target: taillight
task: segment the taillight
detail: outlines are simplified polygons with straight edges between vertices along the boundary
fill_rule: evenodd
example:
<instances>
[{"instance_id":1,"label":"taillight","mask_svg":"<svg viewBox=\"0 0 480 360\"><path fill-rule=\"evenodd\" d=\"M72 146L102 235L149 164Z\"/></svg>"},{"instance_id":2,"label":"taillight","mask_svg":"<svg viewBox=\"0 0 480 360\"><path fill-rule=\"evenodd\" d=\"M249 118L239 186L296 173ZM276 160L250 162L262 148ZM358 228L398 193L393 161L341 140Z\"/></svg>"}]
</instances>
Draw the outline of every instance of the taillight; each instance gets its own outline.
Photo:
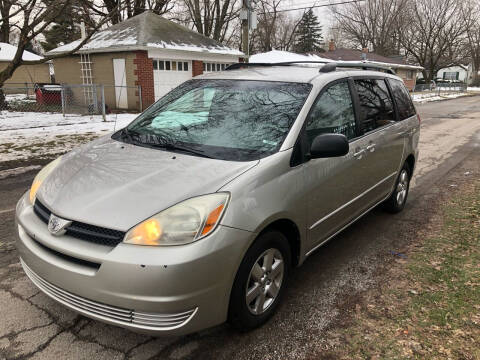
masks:
<instances>
[{"instance_id":1,"label":"taillight","mask_svg":"<svg viewBox=\"0 0 480 360\"><path fill-rule=\"evenodd\" d=\"M419 114L417 112L417 117L420 125L421 122L421 118Z\"/></svg>"}]
</instances>

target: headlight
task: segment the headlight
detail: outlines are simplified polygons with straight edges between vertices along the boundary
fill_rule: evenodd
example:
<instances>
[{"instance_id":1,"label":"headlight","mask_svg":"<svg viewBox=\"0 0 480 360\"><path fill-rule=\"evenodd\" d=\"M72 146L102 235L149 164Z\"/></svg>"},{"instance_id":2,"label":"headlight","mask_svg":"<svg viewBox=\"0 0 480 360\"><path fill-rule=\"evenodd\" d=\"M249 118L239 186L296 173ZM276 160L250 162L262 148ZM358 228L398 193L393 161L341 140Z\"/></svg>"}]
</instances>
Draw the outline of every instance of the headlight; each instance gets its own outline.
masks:
<instances>
[{"instance_id":1,"label":"headlight","mask_svg":"<svg viewBox=\"0 0 480 360\"><path fill-rule=\"evenodd\" d=\"M43 182L46 178L59 163L60 163L61 157L60 157L46 165L36 176L33 181L30 191L29 195L30 203L33 205L35 201L37 192L39 188Z\"/></svg>"},{"instance_id":2,"label":"headlight","mask_svg":"<svg viewBox=\"0 0 480 360\"><path fill-rule=\"evenodd\" d=\"M224 212L228 202L229 197L229 193L217 193L213 194L201 196L186 200L163 211L139 224L126 233L124 243L143 245L163 246L188 244L204 237L211 233L217 226Z\"/></svg>"}]
</instances>

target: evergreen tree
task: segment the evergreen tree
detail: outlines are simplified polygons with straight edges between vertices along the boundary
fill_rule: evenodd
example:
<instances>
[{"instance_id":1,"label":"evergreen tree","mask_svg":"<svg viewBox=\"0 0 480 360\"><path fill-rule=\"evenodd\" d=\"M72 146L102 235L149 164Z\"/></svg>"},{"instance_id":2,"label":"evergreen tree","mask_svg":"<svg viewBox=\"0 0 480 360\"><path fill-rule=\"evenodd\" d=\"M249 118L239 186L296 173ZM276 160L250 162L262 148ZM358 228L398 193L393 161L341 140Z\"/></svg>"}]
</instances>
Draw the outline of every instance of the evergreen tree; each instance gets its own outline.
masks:
<instances>
[{"instance_id":1,"label":"evergreen tree","mask_svg":"<svg viewBox=\"0 0 480 360\"><path fill-rule=\"evenodd\" d=\"M299 53L319 52L323 52L322 43L323 39L322 34L322 27L319 22L318 17L314 14L312 9L310 9L304 13L297 29L296 34L295 51Z\"/></svg>"},{"instance_id":2,"label":"evergreen tree","mask_svg":"<svg viewBox=\"0 0 480 360\"><path fill-rule=\"evenodd\" d=\"M81 32L79 26L75 24L80 23L81 19L79 19L74 6L68 6L62 15L56 18L54 23L42 32L46 40L41 42L43 49L47 52L61 45L69 43L80 38L81 36ZM46 0L45 3L47 4L52 1Z\"/></svg>"}]
</instances>

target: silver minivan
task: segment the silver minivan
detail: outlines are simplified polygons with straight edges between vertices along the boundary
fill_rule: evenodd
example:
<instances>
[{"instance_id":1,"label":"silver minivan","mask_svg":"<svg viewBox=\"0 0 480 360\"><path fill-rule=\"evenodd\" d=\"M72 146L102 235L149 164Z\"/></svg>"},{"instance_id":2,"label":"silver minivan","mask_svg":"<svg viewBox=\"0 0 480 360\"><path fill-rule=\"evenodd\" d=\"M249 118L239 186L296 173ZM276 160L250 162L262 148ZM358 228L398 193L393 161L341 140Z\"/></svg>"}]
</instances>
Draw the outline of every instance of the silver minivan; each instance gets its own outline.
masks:
<instances>
[{"instance_id":1,"label":"silver minivan","mask_svg":"<svg viewBox=\"0 0 480 360\"><path fill-rule=\"evenodd\" d=\"M125 128L69 152L44 167L35 178L31 188L19 201L16 209L17 247L24 271L36 286L59 303L88 317L141 332L156 334L186 334L227 322L242 331L261 325L272 315L280 302L292 267L301 265L310 254L378 204L394 214L404 208L418 152L420 120L402 80L387 69L369 64L282 64L236 64L223 72L206 74L180 85L150 107Z\"/></svg>"}]
</instances>

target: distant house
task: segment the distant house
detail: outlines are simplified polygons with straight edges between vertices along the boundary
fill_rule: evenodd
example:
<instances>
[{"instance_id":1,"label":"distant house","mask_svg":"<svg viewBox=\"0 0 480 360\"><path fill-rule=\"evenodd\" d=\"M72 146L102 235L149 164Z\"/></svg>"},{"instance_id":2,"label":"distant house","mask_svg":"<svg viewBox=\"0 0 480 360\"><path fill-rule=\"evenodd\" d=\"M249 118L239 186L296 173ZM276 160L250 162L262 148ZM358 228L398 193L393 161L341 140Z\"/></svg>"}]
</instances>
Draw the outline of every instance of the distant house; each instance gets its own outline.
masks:
<instances>
[{"instance_id":1,"label":"distant house","mask_svg":"<svg viewBox=\"0 0 480 360\"><path fill-rule=\"evenodd\" d=\"M44 64L30 65L22 65L15 70L12 77L5 82L9 89L8 93L15 93L15 88L26 88L25 87L27 83L30 88L33 83L50 83L50 78L49 63L42 63ZM7 43L0 42L0 71L6 68L13 59L17 51L17 47ZM31 60L33 61L42 59L42 57L27 51L23 51L22 59L26 61ZM17 92L23 92L24 90L20 90Z\"/></svg>"},{"instance_id":2,"label":"distant house","mask_svg":"<svg viewBox=\"0 0 480 360\"><path fill-rule=\"evenodd\" d=\"M457 80L462 82L467 83L471 80L472 70L470 65L452 65L454 66L447 67L442 69L437 72L437 79L450 80Z\"/></svg>"},{"instance_id":3,"label":"distant house","mask_svg":"<svg viewBox=\"0 0 480 360\"><path fill-rule=\"evenodd\" d=\"M335 44L332 40L329 45L329 51L317 55L336 61L366 61L386 65L392 68L398 76L402 78L407 88L411 91L415 88L416 83L417 73L423 68L419 66L407 64L403 56L387 57L369 52L368 49L358 50L354 49L336 48Z\"/></svg>"},{"instance_id":4,"label":"distant house","mask_svg":"<svg viewBox=\"0 0 480 360\"><path fill-rule=\"evenodd\" d=\"M105 89L105 100L110 109L138 109L138 86L141 86L143 108L149 105L183 82L204 72L221 71L229 64L238 62L243 55L240 51L226 46L174 22L168 20L150 11L141 14L96 33L76 54L54 59L55 75L57 83L74 84L99 84L108 85ZM80 39L52 50L48 54L60 54L74 49L79 44Z\"/></svg>"}]
</instances>

